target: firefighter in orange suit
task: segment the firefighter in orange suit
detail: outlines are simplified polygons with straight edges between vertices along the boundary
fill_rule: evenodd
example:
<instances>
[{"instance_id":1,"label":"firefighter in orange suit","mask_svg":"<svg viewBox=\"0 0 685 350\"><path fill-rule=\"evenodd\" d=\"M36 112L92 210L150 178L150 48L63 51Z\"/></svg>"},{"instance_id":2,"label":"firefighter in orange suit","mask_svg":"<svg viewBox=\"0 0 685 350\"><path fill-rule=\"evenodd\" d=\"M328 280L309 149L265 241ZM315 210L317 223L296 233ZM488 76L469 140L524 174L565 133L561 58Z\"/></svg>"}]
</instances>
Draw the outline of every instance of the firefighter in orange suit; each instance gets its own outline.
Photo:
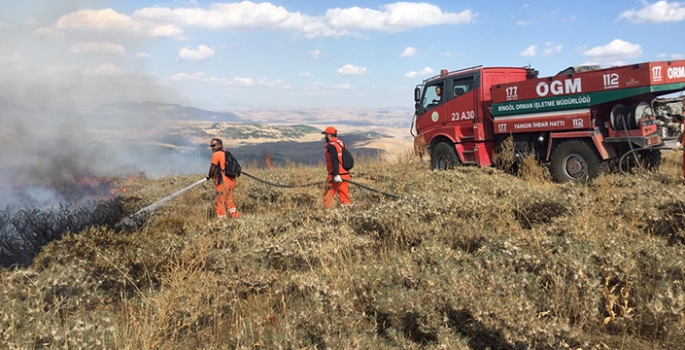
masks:
<instances>
[{"instance_id":1,"label":"firefighter in orange suit","mask_svg":"<svg viewBox=\"0 0 685 350\"><path fill-rule=\"evenodd\" d=\"M218 219L226 219L227 213L233 218L239 217L233 201L234 199L235 178L227 177L224 171L226 168L225 160L226 160L225 150L223 148L223 144L221 139L215 138L210 141L210 146L213 152L209 173L206 179L214 178L216 190L215 207Z\"/></svg>"},{"instance_id":2,"label":"firefighter in orange suit","mask_svg":"<svg viewBox=\"0 0 685 350\"><path fill-rule=\"evenodd\" d=\"M681 167L682 165L682 173L684 180L685 178L685 144L684 146L685 140L685 125L681 124L680 128L681 132L676 141L675 145L675 149L683 151L682 160Z\"/></svg>"},{"instance_id":3,"label":"firefighter in orange suit","mask_svg":"<svg viewBox=\"0 0 685 350\"><path fill-rule=\"evenodd\" d=\"M337 138L337 131L333 126L329 126L321 133L325 135L326 142L325 151L326 163L328 174L327 179L326 190L324 194L324 207L329 208L332 206L334 197L337 192L341 205L346 205L351 203L349 196L349 181L351 177L348 171L343 168L342 159L342 150L344 143Z\"/></svg>"}]
</instances>

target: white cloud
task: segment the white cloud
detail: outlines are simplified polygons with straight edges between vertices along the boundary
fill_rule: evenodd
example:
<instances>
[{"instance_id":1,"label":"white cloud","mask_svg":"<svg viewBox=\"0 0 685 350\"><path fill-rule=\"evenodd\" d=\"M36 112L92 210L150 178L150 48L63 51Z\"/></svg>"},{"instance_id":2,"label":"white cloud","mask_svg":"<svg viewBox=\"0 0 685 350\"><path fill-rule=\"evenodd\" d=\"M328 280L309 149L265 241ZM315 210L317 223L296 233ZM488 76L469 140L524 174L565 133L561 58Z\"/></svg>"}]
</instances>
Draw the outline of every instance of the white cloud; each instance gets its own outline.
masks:
<instances>
[{"instance_id":1,"label":"white cloud","mask_svg":"<svg viewBox=\"0 0 685 350\"><path fill-rule=\"evenodd\" d=\"M293 89L293 87L284 81L280 79L274 80L263 79L259 79L255 81L257 86L262 86L279 89L287 89L285 90Z\"/></svg>"},{"instance_id":2,"label":"white cloud","mask_svg":"<svg viewBox=\"0 0 685 350\"><path fill-rule=\"evenodd\" d=\"M640 57L642 54L642 50L640 45L624 41L619 39L615 39L608 44L603 46L598 46L584 52L583 55L584 56L602 63L617 64L623 64L625 59L632 59Z\"/></svg>"},{"instance_id":3,"label":"white cloud","mask_svg":"<svg viewBox=\"0 0 685 350\"><path fill-rule=\"evenodd\" d=\"M167 24L158 24L147 21L138 20L124 14L121 14L112 9L96 10L83 9L78 11L67 14L58 19L55 28L61 30L68 30L87 31L121 33L154 37L168 37L181 35L184 32L179 28L175 26Z\"/></svg>"},{"instance_id":4,"label":"white cloud","mask_svg":"<svg viewBox=\"0 0 685 350\"><path fill-rule=\"evenodd\" d=\"M194 81L204 83L209 83L232 87L267 87L279 89L292 89L292 86L279 79L275 80L271 80L264 78L257 79L248 77L239 77L229 78L208 76L202 72L197 72L192 74L182 73L178 73L170 76L168 80L173 82L186 81Z\"/></svg>"},{"instance_id":5,"label":"white cloud","mask_svg":"<svg viewBox=\"0 0 685 350\"><path fill-rule=\"evenodd\" d=\"M381 6L382 11L367 8L353 7L345 9L329 9L324 16L326 20L333 28L351 30L371 30L389 32L399 32L427 26L446 24L462 24L474 22L476 14L469 10L453 13L443 12L438 6L423 2L419 3L399 2Z\"/></svg>"},{"instance_id":6,"label":"white cloud","mask_svg":"<svg viewBox=\"0 0 685 350\"><path fill-rule=\"evenodd\" d=\"M434 71L433 69L429 67L426 67L419 71L411 71L405 74L405 77L408 78L415 78L419 76L425 76L434 73Z\"/></svg>"},{"instance_id":7,"label":"white cloud","mask_svg":"<svg viewBox=\"0 0 685 350\"><path fill-rule=\"evenodd\" d=\"M548 44L548 47L544 49L543 50L542 55L544 56L548 56L556 54L561 52L563 47L562 45L553 45L553 42L552 44Z\"/></svg>"},{"instance_id":8,"label":"white cloud","mask_svg":"<svg viewBox=\"0 0 685 350\"><path fill-rule=\"evenodd\" d=\"M71 53L78 54L87 52L90 53L97 53L116 54L122 56L126 54L127 50L122 46L117 44L104 42L90 42L86 43L82 43L71 45Z\"/></svg>"},{"instance_id":9,"label":"white cloud","mask_svg":"<svg viewBox=\"0 0 685 350\"><path fill-rule=\"evenodd\" d=\"M299 76L302 77L310 77L313 75L309 72L304 72L306 73L299 73Z\"/></svg>"},{"instance_id":10,"label":"white cloud","mask_svg":"<svg viewBox=\"0 0 685 350\"><path fill-rule=\"evenodd\" d=\"M410 47L406 47L404 50L400 55L400 57L410 57L414 56L417 52L417 49L413 47L409 46Z\"/></svg>"},{"instance_id":11,"label":"white cloud","mask_svg":"<svg viewBox=\"0 0 685 350\"><path fill-rule=\"evenodd\" d=\"M354 89L354 86L351 85L346 83L347 84L337 84L327 85L326 84L327 88L335 90L345 90Z\"/></svg>"},{"instance_id":12,"label":"white cloud","mask_svg":"<svg viewBox=\"0 0 685 350\"><path fill-rule=\"evenodd\" d=\"M447 51L442 54L444 57L451 57L452 55L453 54L449 51Z\"/></svg>"},{"instance_id":13,"label":"white cloud","mask_svg":"<svg viewBox=\"0 0 685 350\"><path fill-rule=\"evenodd\" d=\"M179 36L175 36L171 39L173 40L178 41L187 41L191 39L191 36L187 35L180 35Z\"/></svg>"},{"instance_id":14,"label":"white cloud","mask_svg":"<svg viewBox=\"0 0 685 350\"><path fill-rule=\"evenodd\" d=\"M16 52L9 55L0 55L0 64L5 65L17 65L21 63L22 59L22 55Z\"/></svg>"},{"instance_id":15,"label":"white cloud","mask_svg":"<svg viewBox=\"0 0 685 350\"><path fill-rule=\"evenodd\" d=\"M551 41L545 41L545 46L540 54L542 56L550 56L561 52L564 46L560 45L555 45L555 43ZM529 57L533 57L538 55L538 45L534 44L531 44L524 50L520 53L520 56Z\"/></svg>"},{"instance_id":16,"label":"white cloud","mask_svg":"<svg viewBox=\"0 0 685 350\"><path fill-rule=\"evenodd\" d=\"M516 25L525 26L530 24L534 21L528 20L521 20L516 22Z\"/></svg>"},{"instance_id":17,"label":"white cloud","mask_svg":"<svg viewBox=\"0 0 685 350\"><path fill-rule=\"evenodd\" d=\"M9 23L0 21L0 30L7 29L11 26L10 25Z\"/></svg>"},{"instance_id":18,"label":"white cloud","mask_svg":"<svg viewBox=\"0 0 685 350\"><path fill-rule=\"evenodd\" d=\"M529 45L525 50L520 53L521 56L527 57L531 57L536 55L537 45Z\"/></svg>"},{"instance_id":19,"label":"white cloud","mask_svg":"<svg viewBox=\"0 0 685 350\"><path fill-rule=\"evenodd\" d=\"M215 50L205 45L201 45L194 49L188 48L184 48L179 51L179 59L183 61L201 62L206 60L214 56Z\"/></svg>"},{"instance_id":20,"label":"white cloud","mask_svg":"<svg viewBox=\"0 0 685 350\"><path fill-rule=\"evenodd\" d=\"M337 74L340 75L344 76L355 75L360 75L365 74L368 72L367 68L353 65L348 63L349 64L346 64L342 67L337 70Z\"/></svg>"},{"instance_id":21,"label":"white cloud","mask_svg":"<svg viewBox=\"0 0 685 350\"><path fill-rule=\"evenodd\" d=\"M671 58L674 59L683 59L685 56L683 54L675 53L673 54L671 54Z\"/></svg>"},{"instance_id":22,"label":"white cloud","mask_svg":"<svg viewBox=\"0 0 685 350\"><path fill-rule=\"evenodd\" d=\"M312 59L316 59L315 60L320 58L322 53L321 50L316 49L318 50L313 50L308 53L308 54Z\"/></svg>"},{"instance_id":23,"label":"white cloud","mask_svg":"<svg viewBox=\"0 0 685 350\"><path fill-rule=\"evenodd\" d=\"M138 59L143 59L151 57L151 55L147 53L143 52L139 52L135 54L134 57Z\"/></svg>"},{"instance_id":24,"label":"white cloud","mask_svg":"<svg viewBox=\"0 0 685 350\"><path fill-rule=\"evenodd\" d=\"M291 13L281 6L277 6L267 3L256 4L249 1L245 1L238 3L213 3L208 9L194 8L179 8L175 9L165 8L145 8L137 10L133 13L134 17L150 20L167 22L182 25L213 29L253 29L296 28L304 23L306 17L298 12Z\"/></svg>"},{"instance_id":25,"label":"white cloud","mask_svg":"<svg viewBox=\"0 0 685 350\"><path fill-rule=\"evenodd\" d=\"M105 63L101 65L96 67L85 67L83 70L83 74L89 76L94 76L113 75L123 73L123 71L115 66L114 64L110 63Z\"/></svg>"},{"instance_id":26,"label":"white cloud","mask_svg":"<svg viewBox=\"0 0 685 350\"><path fill-rule=\"evenodd\" d=\"M308 38L325 37L360 36L359 31L402 32L422 27L449 24L463 24L473 22L478 14L469 10L457 12L447 12L435 5L423 2L399 2L383 5L378 8L349 7L328 9L323 16L313 16L294 11L267 2L255 3L248 1L229 3L215 3L203 8L193 1L181 1L183 7L176 8L154 7L142 8L133 12L130 16L110 8L94 10L84 9L65 14L56 21L54 29L61 31L97 32L155 37L167 37L182 38L184 33L183 27L194 27L212 29L245 30L284 30L299 33Z\"/></svg>"},{"instance_id":27,"label":"white cloud","mask_svg":"<svg viewBox=\"0 0 685 350\"><path fill-rule=\"evenodd\" d=\"M656 56L659 58L664 58L668 57L668 54L664 53L660 53Z\"/></svg>"},{"instance_id":28,"label":"white cloud","mask_svg":"<svg viewBox=\"0 0 685 350\"><path fill-rule=\"evenodd\" d=\"M527 8L530 6L528 3L524 3L522 6L522 7Z\"/></svg>"},{"instance_id":29,"label":"white cloud","mask_svg":"<svg viewBox=\"0 0 685 350\"><path fill-rule=\"evenodd\" d=\"M47 27L40 27L32 32L36 35L43 36L60 37L64 37L65 33L61 31L53 28Z\"/></svg>"},{"instance_id":30,"label":"white cloud","mask_svg":"<svg viewBox=\"0 0 685 350\"><path fill-rule=\"evenodd\" d=\"M175 81L194 80L198 80L202 79L207 76L205 75L207 74L201 72L197 72L193 74L182 73L178 73L171 76L169 78L170 81Z\"/></svg>"},{"instance_id":31,"label":"white cloud","mask_svg":"<svg viewBox=\"0 0 685 350\"><path fill-rule=\"evenodd\" d=\"M237 77L232 80L235 82L239 85L248 86L254 86L255 84L254 80L251 78L241 77Z\"/></svg>"},{"instance_id":32,"label":"white cloud","mask_svg":"<svg viewBox=\"0 0 685 350\"><path fill-rule=\"evenodd\" d=\"M636 10L635 9L622 12L619 16L619 19L625 19L633 23L654 23L677 22L685 20L685 7L683 3L675 2L670 3L667 1L660 1L651 4L645 2L643 8Z\"/></svg>"},{"instance_id":33,"label":"white cloud","mask_svg":"<svg viewBox=\"0 0 685 350\"><path fill-rule=\"evenodd\" d=\"M35 17L29 17L25 20L25 24L29 26L32 26L36 24L37 23L37 19L36 21Z\"/></svg>"},{"instance_id":34,"label":"white cloud","mask_svg":"<svg viewBox=\"0 0 685 350\"><path fill-rule=\"evenodd\" d=\"M322 37L335 37L355 35L357 31L372 31L399 32L421 27L445 24L461 24L473 22L476 14L468 9L457 13L444 12L437 6L426 3L399 2L381 6L381 10L357 7L328 9L324 16L315 17L296 12L291 12L282 7L267 2L257 4L250 1L243 1L239 3L217 3L210 5L208 9L196 8L178 8L174 9L154 7L139 9L132 14L134 18L148 21L169 23L178 26L189 26L212 29L246 30L288 30L298 32L309 38Z\"/></svg>"},{"instance_id":35,"label":"white cloud","mask_svg":"<svg viewBox=\"0 0 685 350\"><path fill-rule=\"evenodd\" d=\"M304 86L304 90L306 90L308 95L325 95L333 93L334 90L351 90L355 89L355 86L346 83L344 84L333 84L318 82L313 82Z\"/></svg>"}]
</instances>

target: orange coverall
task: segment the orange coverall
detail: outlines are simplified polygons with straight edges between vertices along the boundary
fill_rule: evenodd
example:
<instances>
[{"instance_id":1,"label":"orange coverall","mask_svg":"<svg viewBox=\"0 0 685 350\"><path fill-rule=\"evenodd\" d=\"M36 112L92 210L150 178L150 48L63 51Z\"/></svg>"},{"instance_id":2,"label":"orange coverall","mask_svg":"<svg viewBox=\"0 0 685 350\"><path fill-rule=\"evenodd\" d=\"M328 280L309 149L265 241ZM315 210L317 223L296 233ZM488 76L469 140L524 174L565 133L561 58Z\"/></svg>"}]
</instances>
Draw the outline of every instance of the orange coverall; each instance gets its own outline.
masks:
<instances>
[{"instance_id":1,"label":"orange coverall","mask_svg":"<svg viewBox=\"0 0 685 350\"><path fill-rule=\"evenodd\" d=\"M230 178L225 175L224 170L226 168L225 159L225 152L222 148L213 152L211 163L209 177L213 177L215 181L216 194L215 201L215 206L217 217L221 219L226 218L227 212L233 219L239 216L234 204L234 198L235 178Z\"/></svg>"},{"instance_id":2,"label":"orange coverall","mask_svg":"<svg viewBox=\"0 0 685 350\"><path fill-rule=\"evenodd\" d=\"M339 139L334 137L327 142L325 148L326 164L328 173L327 180L326 189L324 193L324 207L329 208L332 206L333 198L337 192L341 204L345 205L351 203L349 196L349 181L351 177L348 171L343 168L342 163L342 149L345 145ZM336 175L340 175L343 182L334 182L333 179Z\"/></svg>"}]
</instances>

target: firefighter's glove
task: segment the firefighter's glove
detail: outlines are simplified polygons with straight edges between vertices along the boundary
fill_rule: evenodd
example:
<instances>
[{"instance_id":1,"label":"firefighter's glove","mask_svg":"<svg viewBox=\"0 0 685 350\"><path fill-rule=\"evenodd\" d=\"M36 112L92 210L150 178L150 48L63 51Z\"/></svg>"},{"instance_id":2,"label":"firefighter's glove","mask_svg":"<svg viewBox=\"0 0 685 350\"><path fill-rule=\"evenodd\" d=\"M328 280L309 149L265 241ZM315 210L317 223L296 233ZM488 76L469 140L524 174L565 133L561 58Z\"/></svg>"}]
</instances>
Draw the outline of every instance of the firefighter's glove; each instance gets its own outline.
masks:
<instances>
[{"instance_id":1,"label":"firefighter's glove","mask_svg":"<svg viewBox=\"0 0 685 350\"><path fill-rule=\"evenodd\" d=\"M341 177L339 176L341 175L335 175L335 177L333 179L334 182L341 183L342 181Z\"/></svg>"}]
</instances>

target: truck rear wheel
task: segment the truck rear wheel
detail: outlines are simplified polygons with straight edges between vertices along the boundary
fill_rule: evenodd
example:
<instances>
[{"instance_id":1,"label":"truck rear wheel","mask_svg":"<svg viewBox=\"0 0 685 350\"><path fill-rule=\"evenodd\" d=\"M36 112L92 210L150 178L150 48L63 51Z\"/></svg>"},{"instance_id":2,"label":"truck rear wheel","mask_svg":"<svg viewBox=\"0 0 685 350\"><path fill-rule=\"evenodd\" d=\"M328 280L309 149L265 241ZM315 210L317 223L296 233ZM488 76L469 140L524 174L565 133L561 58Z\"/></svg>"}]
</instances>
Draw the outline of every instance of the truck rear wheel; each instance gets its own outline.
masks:
<instances>
[{"instance_id":1,"label":"truck rear wheel","mask_svg":"<svg viewBox=\"0 0 685 350\"><path fill-rule=\"evenodd\" d=\"M551 156L550 168L552 175L557 182L561 183L570 181L579 182L590 180L595 178L601 173L605 171L605 164L591 147L585 142L577 140L571 140L562 142L556 146Z\"/></svg>"},{"instance_id":2,"label":"truck rear wheel","mask_svg":"<svg viewBox=\"0 0 685 350\"><path fill-rule=\"evenodd\" d=\"M442 170L453 169L461 163L456 153L455 147L451 144L444 142L439 142L432 148L431 153L431 165L432 169Z\"/></svg>"}]
</instances>

